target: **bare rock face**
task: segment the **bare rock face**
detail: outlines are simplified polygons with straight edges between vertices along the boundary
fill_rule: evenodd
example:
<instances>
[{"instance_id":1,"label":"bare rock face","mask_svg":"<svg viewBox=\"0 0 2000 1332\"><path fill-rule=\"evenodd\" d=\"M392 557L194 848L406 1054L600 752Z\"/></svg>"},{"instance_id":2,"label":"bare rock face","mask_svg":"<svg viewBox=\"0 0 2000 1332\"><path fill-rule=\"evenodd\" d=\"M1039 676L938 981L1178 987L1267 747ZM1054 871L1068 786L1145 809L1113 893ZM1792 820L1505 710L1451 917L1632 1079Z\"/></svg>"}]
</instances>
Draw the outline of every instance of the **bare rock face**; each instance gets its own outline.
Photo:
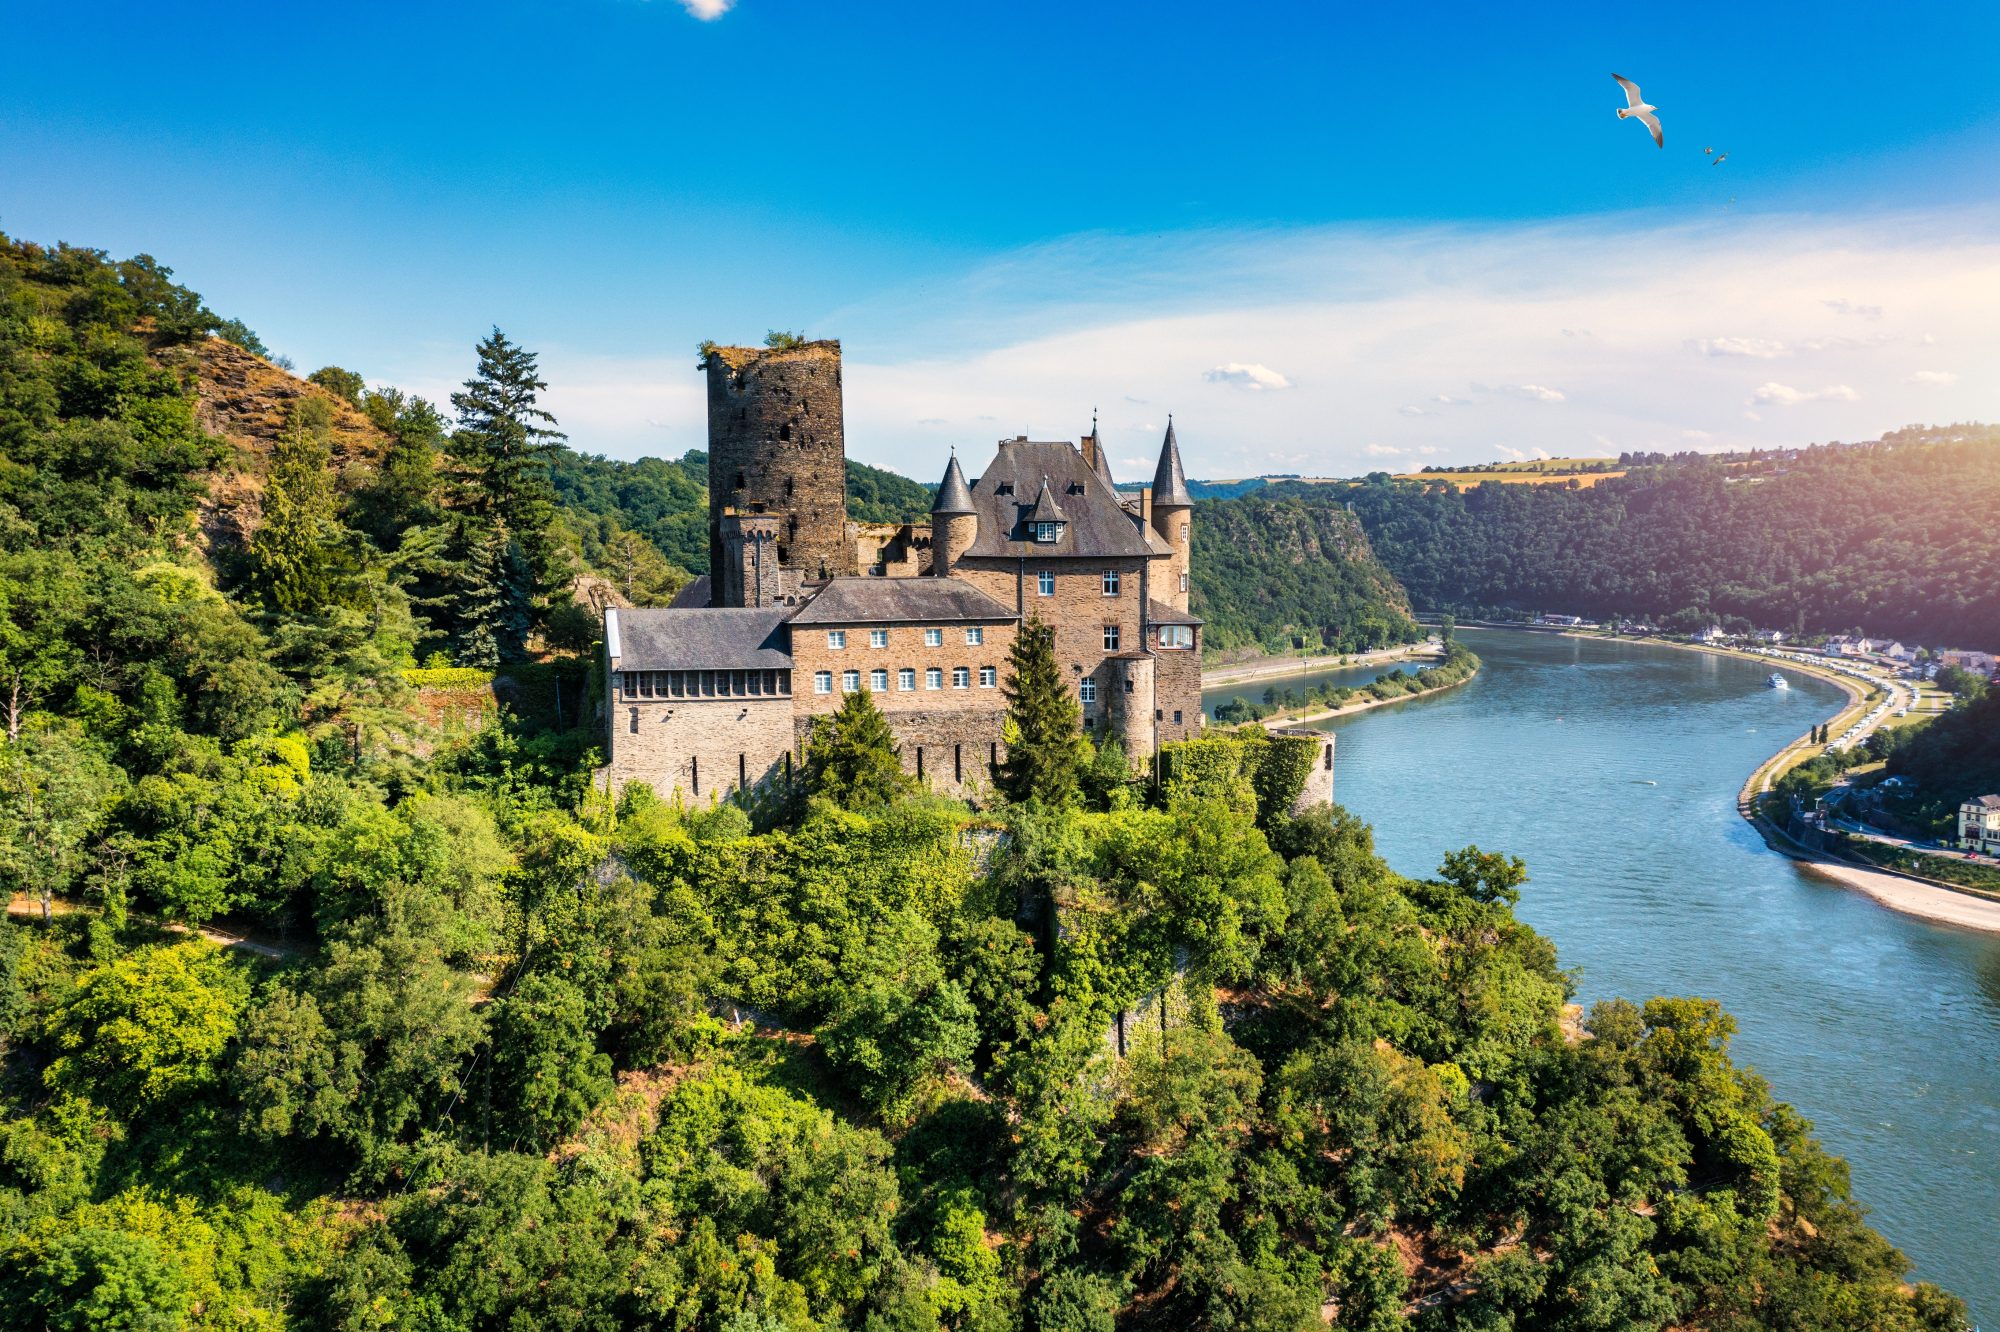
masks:
<instances>
[{"instance_id":1,"label":"bare rock face","mask_svg":"<svg viewBox=\"0 0 2000 1332\"><path fill-rule=\"evenodd\" d=\"M208 489L198 508L198 524L204 544L211 551L243 545L260 522L263 486L269 458L299 402L312 397L330 406L333 465L350 483L381 463L390 438L345 400L224 339L211 337L193 348L176 352L177 368L196 377L196 423L231 446L229 454L211 477Z\"/></svg>"}]
</instances>

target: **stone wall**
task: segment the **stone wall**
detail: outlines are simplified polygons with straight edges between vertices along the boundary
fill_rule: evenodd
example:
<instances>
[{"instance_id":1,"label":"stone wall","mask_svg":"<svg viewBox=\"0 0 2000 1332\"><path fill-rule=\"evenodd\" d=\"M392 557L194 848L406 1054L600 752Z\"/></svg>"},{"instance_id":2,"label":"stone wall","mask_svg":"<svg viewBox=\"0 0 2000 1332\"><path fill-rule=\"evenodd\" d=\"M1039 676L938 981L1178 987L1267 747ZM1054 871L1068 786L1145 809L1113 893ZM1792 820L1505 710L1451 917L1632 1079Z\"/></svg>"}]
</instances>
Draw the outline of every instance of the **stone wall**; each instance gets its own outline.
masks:
<instances>
[{"instance_id":1,"label":"stone wall","mask_svg":"<svg viewBox=\"0 0 2000 1332\"><path fill-rule=\"evenodd\" d=\"M677 790L685 798L704 802L782 773L795 736L792 697L701 699L619 699L611 706L608 775L614 788L636 781L648 783L659 795L671 799Z\"/></svg>"},{"instance_id":2,"label":"stone wall","mask_svg":"<svg viewBox=\"0 0 2000 1332\"><path fill-rule=\"evenodd\" d=\"M1092 561L1052 560L1038 566L1031 558L1023 570L1017 561L972 558L956 562L952 575L974 585L1007 607L1019 606L1023 620L1038 618L1055 629L1055 661L1073 687L1088 675L1106 681L1099 669L1108 657L1142 647L1143 585L1144 558L1132 557ZM1044 568L1055 574L1053 594L1041 595L1038 575ZM1108 596L1103 590L1103 576L1108 570L1119 573L1118 593ZM1105 644L1105 626L1118 625L1118 646L1110 649Z\"/></svg>"},{"instance_id":3,"label":"stone wall","mask_svg":"<svg viewBox=\"0 0 2000 1332\"><path fill-rule=\"evenodd\" d=\"M1155 686L1156 690L1157 732L1160 742L1165 743L1192 738L1199 735L1204 725L1201 700L1201 656L1197 629L1196 646L1188 649L1156 649Z\"/></svg>"},{"instance_id":4,"label":"stone wall","mask_svg":"<svg viewBox=\"0 0 2000 1332\"><path fill-rule=\"evenodd\" d=\"M721 524L726 509L742 515L769 514L783 518L777 544L778 562L808 578L852 573L853 549L847 538L844 436L840 350L838 342L820 341L786 349L715 348L708 354L710 538L711 569L723 570L729 561Z\"/></svg>"},{"instance_id":5,"label":"stone wall","mask_svg":"<svg viewBox=\"0 0 2000 1332\"><path fill-rule=\"evenodd\" d=\"M882 709L897 740L903 769L939 791L960 795L975 786L989 788L993 785L993 769L1006 757L1002 739L1006 715L1005 703L996 690L988 690L978 702L985 706L926 709L922 708ZM796 743L802 752L809 738L813 714L801 712L797 717Z\"/></svg>"},{"instance_id":6,"label":"stone wall","mask_svg":"<svg viewBox=\"0 0 2000 1332\"><path fill-rule=\"evenodd\" d=\"M860 688L872 688L870 674L877 669L888 671L888 689L874 691L876 705L892 719L902 712L981 713L1005 705L999 686L1007 677L1009 656L1016 630L1011 622L979 624L983 640L978 646L966 643L964 623L827 626L818 624L793 626L790 630L794 696L801 715L837 712L843 697L842 674L848 671L860 672ZM815 675L823 670L833 675L833 691L827 695L815 692ZM924 674L930 667L942 671L942 688L927 689ZM905 667L915 671L915 688L899 689L898 672ZM887 647L870 647L870 632L876 628L887 633ZM969 682L963 689L952 685L954 667L965 667ZM845 634L846 646L838 649L828 646L828 633L834 629ZM938 629L944 641L932 648L923 643L926 629ZM993 669L994 685L985 688L979 684L981 666Z\"/></svg>"}]
</instances>

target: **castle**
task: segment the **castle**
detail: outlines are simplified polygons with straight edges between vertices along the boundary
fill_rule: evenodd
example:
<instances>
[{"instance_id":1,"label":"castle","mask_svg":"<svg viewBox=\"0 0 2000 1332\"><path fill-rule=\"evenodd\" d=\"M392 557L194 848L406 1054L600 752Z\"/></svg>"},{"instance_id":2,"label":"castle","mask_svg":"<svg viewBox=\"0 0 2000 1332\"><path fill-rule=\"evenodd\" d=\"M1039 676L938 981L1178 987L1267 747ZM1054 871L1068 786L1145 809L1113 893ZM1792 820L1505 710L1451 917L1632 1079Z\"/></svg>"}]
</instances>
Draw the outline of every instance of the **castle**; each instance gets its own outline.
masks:
<instances>
[{"instance_id":1,"label":"castle","mask_svg":"<svg viewBox=\"0 0 2000 1332\"><path fill-rule=\"evenodd\" d=\"M1201 622L1188 611L1192 504L1170 422L1151 486L1128 496L1117 492L1096 426L1079 442L1006 439L976 480L968 481L954 453L945 470L928 524L858 524L847 519L840 348L834 341L762 348L708 347L710 570L665 608L605 611L609 778L697 798L725 795L790 771L817 716L837 711L844 695L866 688L898 737L904 768L940 790L988 783L1003 757L1006 702L1000 687L1018 629L1032 619L1053 626L1056 657L1094 735L1116 737L1135 766L1201 728Z\"/></svg>"}]
</instances>

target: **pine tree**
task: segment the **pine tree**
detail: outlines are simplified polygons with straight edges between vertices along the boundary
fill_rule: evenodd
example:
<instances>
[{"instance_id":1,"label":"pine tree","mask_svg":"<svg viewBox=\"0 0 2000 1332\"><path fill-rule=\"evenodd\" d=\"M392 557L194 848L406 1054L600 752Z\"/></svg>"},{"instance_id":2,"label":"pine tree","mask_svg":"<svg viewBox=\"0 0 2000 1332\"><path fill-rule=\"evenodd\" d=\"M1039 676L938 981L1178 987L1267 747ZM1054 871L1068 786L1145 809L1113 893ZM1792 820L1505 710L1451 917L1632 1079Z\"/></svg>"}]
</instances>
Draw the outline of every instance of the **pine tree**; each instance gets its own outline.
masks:
<instances>
[{"instance_id":1,"label":"pine tree","mask_svg":"<svg viewBox=\"0 0 2000 1332\"><path fill-rule=\"evenodd\" d=\"M343 584L355 567L345 527L341 524L330 471L331 449L327 434L328 409L323 402L307 400L301 406L275 447L262 504L261 522L249 541L258 587L266 604L276 610L294 613L323 609L340 598Z\"/></svg>"},{"instance_id":2,"label":"pine tree","mask_svg":"<svg viewBox=\"0 0 2000 1332\"><path fill-rule=\"evenodd\" d=\"M1031 619L1021 630L1010 652L1010 675L1003 688L1009 704L1006 731L1007 754L995 779L1001 791L1017 804L1035 800L1050 807L1069 803L1077 793L1079 773L1089 748L1081 731L1081 708L1064 681L1054 656L1054 630L1038 619Z\"/></svg>"},{"instance_id":3,"label":"pine tree","mask_svg":"<svg viewBox=\"0 0 2000 1332\"><path fill-rule=\"evenodd\" d=\"M815 718L805 762L806 789L809 795L829 799L850 811L886 805L915 788L915 780L901 768L894 733L866 690L847 694L837 714Z\"/></svg>"}]
</instances>

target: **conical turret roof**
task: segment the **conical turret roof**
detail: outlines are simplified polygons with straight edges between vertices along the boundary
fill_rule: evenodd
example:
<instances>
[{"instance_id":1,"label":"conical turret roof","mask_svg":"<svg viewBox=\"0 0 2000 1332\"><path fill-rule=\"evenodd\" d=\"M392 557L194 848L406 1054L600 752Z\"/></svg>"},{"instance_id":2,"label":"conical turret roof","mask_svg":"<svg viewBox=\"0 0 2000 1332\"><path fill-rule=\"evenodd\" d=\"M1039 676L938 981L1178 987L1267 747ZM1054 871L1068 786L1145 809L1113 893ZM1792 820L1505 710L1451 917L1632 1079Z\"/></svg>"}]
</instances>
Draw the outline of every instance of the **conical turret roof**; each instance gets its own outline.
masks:
<instances>
[{"instance_id":1,"label":"conical turret roof","mask_svg":"<svg viewBox=\"0 0 2000 1332\"><path fill-rule=\"evenodd\" d=\"M1093 468L1096 474L1105 485L1115 491L1115 487L1097 420L1094 413L1090 437Z\"/></svg>"},{"instance_id":2,"label":"conical turret roof","mask_svg":"<svg viewBox=\"0 0 2000 1332\"><path fill-rule=\"evenodd\" d=\"M946 472L938 490L932 510L934 515L969 515L975 512L969 487L954 452L951 457Z\"/></svg>"},{"instance_id":3,"label":"conical turret roof","mask_svg":"<svg viewBox=\"0 0 2000 1332\"><path fill-rule=\"evenodd\" d=\"M1152 502L1154 507L1192 507L1193 501L1188 491L1173 425L1170 416L1152 487Z\"/></svg>"},{"instance_id":4,"label":"conical turret roof","mask_svg":"<svg viewBox=\"0 0 2000 1332\"><path fill-rule=\"evenodd\" d=\"M1024 519L1029 523L1042 522L1068 522L1067 516L1060 507L1054 495L1048 478L1044 476L1035 503Z\"/></svg>"}]
</instances>

